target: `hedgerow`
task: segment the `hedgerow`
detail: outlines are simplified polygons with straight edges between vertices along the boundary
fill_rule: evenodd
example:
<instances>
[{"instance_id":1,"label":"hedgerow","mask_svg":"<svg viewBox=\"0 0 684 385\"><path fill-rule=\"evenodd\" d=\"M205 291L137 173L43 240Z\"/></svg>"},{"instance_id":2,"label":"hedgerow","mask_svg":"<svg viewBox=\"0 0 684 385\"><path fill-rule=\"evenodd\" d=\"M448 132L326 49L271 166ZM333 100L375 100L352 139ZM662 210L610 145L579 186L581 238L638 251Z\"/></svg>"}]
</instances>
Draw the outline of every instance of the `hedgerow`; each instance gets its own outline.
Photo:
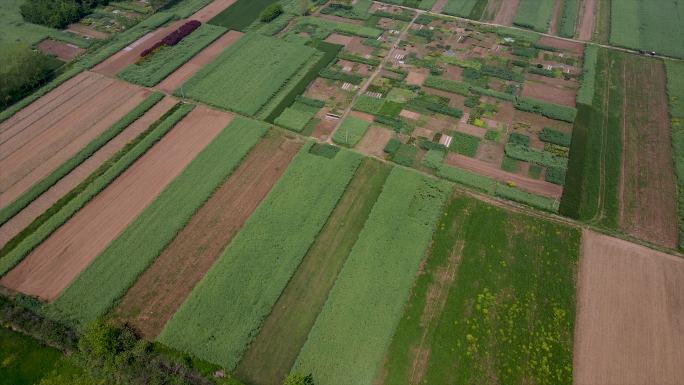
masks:
<instances>
[{"instance_id":1,"label":"hedgerow","mask_svg":"<svg viewBox=\"0 0 684 385\"><path fill-rule=\"evenodd\" d=\"M362 138L370 125L370 122L351 116L346 116L341 124L332 136L332 140L336 143L348 147L354 147Z\"/></svg>"},{"instance_id":2,"label":"hedgerow","mask_svg":"<svg viewBox=\"0 0 684 385\"><path fill-rule=\"evenodd\" d=\"M211 195L227 176L231 174L250 150L268 130L269 125L241 117L235 117L226 128L221 131L211 143L204 148L131 224L72 282L50 306L63 319L74 320L80 324L85 324L104 314L128 289L142 272L147 268Z\"/></svg>"},{"instance_id":3,"label":"hedgerow","mask_svg":"<svg viewBox=\"0 0 684 385\"><path fill-rule=\"evenodd\" d=\"M47 176L33 185L24 193L15 200L0 210L0 224L4 224L15 215L27 206L61 179L87 159L151 108L164 96L162 93L156 92L151 94L136 107L103 132L84 147L77 153L59 166Z\"/></svg>"},{"instance_id":4,"label":"hedgerow","mask_svg":"<svg viewBox=\"0 0 684 385\"><path fill-rule=\"evenodd\" d=\"M528 98L518 98L514 105L516 109L523 111L535 113L545 116L552 119L559 120L571 123L575 120L577 113L577 109L573 108Z\"/></svg>"},{"instance_id":5,"label":"hedgerow","mask_svg":"<svg viewBox=\"0 0 684 385\"><path fill-rule=\"evenodd\" d=\"M367 58L352 54L345 51L343 51L338 54L338 58L344 60L365 64L373 66L377 66L380 64L380 60L372 58Z\"/></svg>"},{"instance_id":6,"label":"hedgerow","mask_svg":"<svg viewBox=\"0 0 684 385\"><path fill-rule=\"evenodd\" d=\"M352 177L361 160L359 155L342 149L331 159L308 153L312 142L302 149L270 192L253 213L216 262L190 294L159 335L158 340L178 350L188 352L200 358L220 365L229 370L233 369L247 346L259 330L263 320L268 314L331 213Z\"/></svg>"},{"instance_id":7,"label":"hedgerow","mask_svg":"<svg viewBox=\"0 0 684 385\"><path fill-rule=\"evenodd\" d=\"M549 152L538 150L530 147L511 143L505 145L505 151L506 155L512 158L536 164L547 167L555 167L567 169L568 162L568 158L556 156Z\"/></svg>"},{"instance_id":8,"label":"hedgerow","mask_svg":"<svg viewBox=\"0 0 684 385\"><path fill-rule=\"evenodd\" d=\"M544 127L539 133L539 139L544 142L551 143L566 147L570 147L572 136L572 134L559 131L548 127Z\"/></svg>"},{"instance_id":9,"label":"hedgerow","mask_svg":"<svg viewBox=\"0 0 684 385\"><path fill-rule=\"evenodd\" d=\"M39 217L21 233L17 235L19 242L6 245L0 258L0 275L3 275L23 259L36 247L100 192L105 188L153 145L161 139L174 125L195 107L191 105L177 105L146 130L135 138L92 173L87 178L58 201L49 209Z\"/></svg>"},{"instance_id":10,"label":"hedgerow","mask_svg":"<svg viewBox=\"0 0 684 385\"><path fill-rule=\"evenodd\" d=\"M221 27L205 24L186 37L177 44L172 46L166 46L151 54L142 59L137 63L132 64L123 69L117 76L127 81L144 86L151 87L158 83L182 65L192 58L200 51L210 44L224 33L226 29Z\"/></svg>"},{"instance_id":11,"label":"hedgerow","mask_svg":"<svg viewBox=\"0 0 684 385\"><path fill-rule=\"evenodd\" d=\"M293 371L311 373L316 381L323 384L371 384L389 345L400 318L411 287L445 201L452 188L450 183L424 176L410 170L395 167L388 178L346 262L293 367ZM389 264L387 255L392 256Z\"/></svg>"},{"instance_id":12,"label":"hedgerow","mask_svg":"<svg viewBox=\"0 0 684 385\"><path fill-rule=\"evenodd\" d=\"M526 192L517 188L508 186L503 184L497 184L495 195L497 196L544 210L552 212L557 212L558 208L558 205L556 200Z\"/></svg>"}]
</instances>

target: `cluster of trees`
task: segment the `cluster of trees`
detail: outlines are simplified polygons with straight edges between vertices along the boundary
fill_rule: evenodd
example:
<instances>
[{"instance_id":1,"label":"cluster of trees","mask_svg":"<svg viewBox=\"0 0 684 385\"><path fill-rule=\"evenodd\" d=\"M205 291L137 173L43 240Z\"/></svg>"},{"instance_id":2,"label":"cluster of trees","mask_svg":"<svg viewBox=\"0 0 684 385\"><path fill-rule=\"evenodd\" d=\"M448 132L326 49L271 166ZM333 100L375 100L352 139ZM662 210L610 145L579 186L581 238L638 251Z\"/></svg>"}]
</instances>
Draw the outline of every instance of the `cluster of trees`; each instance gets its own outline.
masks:
<instances>
[{"instance_id":1,"label":"cluster of trees","mask_svg":"<svg viewBox=\"0 0 684 385\"><path fill-rule=\"evenodd\" d=\"M273 20L283 13L283 7L278 3L274 3L264 8L259 17L260 21L265 22L269 22Z\"/></svg>"},{"instance_id":2,"label":"cluster of trees","mask_svg":"<svg viewBox=\"0 0 684 385\"><path fill-rule=\"evenodd\" d=\"M45 55L22 45L17 44L15 45L7 45L0 46L0 110L4 109L30 93L36 88L46 83L54 77L58 69L62 64L60 61L50 56Z\"/></svg>"},{"instance_id":3,"label":"cluster of trees","mask_svg":"<svg viewBox=\"0 0 684 385\"><path fill-rule=\"evenodd\" d=\"M107 5L110 0L25 0L20 7L21 14L25 20L32 23L44 25L49 27L61 29L65 27L69 24L79 20L84 16L90 13L93 9L99 5Z\"/></svg>"}]
</instances>

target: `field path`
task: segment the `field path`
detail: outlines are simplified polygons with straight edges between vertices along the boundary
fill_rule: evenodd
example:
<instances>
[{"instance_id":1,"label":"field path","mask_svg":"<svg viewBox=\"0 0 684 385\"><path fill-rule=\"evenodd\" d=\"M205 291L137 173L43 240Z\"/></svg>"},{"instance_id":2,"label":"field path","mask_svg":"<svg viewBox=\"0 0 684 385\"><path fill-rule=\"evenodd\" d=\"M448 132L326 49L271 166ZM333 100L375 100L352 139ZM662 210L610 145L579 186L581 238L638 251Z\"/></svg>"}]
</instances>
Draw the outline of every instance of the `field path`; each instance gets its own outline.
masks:
<instances>
[{"instance_id":1,"label":"field path","mask_svg":"<svg viewBox=\"0 0 684 385\"><path fill-rule=\"evenodd\" d=\"M575 332L574 355L574 385L602 384L678 384L684 376L684 366L681 358L684 354L684 259L672 256L621 240L585 230L583 233L579 272L577 317Z\"/></svg>"},{"instance_id":2,"label":"field path","mask_svg":"<svg viewBox=\"0 0 684 385\"><path fill-rule=\"evenodd\" d=\"M166 97L149 110L142 116L72 171L61 179L20 212L0 227L0 248L30 224L58 200L84 180L104 162L158 119L177 102L173 99Z\"/></svg>"},{"instance_id":3,"label":"field path","mask_svg":"<svg viewBox=\"0 0 684 385\"><path fill-rule=\"evenodd\" d=\"M184 301L195 285L211 267L226 246L283 173L290 161L300 149L301 141L286 138L279 134L271 133L257 144L234 172L216 191L153 263L141 276L126 294L119 305L114 311L114 316L128 322L146 338L152 341Z\"/></svg>"},{"instance_id":4,"label":"field path","mask_svg":"<svg viewBox=\"0 0 684 385\"><path fill-rule=\"evenodd\" d=\"M96 75L94 83L81 82L85 88L71 98L60 99L60 104L54 106L50 103L43 106L48 112L40 110L35 113L39 118L35 120L29 118L18 121L15 126L10 126L0 134L0 206L5 206L15 200L37 182L44 178L140 103L149 94L148 90L122 82Z\"/></svg>"},{"instance_id":5,"label":"field path","mask_svg":"<svg viewBox=\"0 0 684 385\"><path fill-rule=\"evenodd\" d=\"M40 245L12 270L0 280L1 285L48 301L56 298L64 288L126 228L137 216L232 119L232 115L197 107L180 122L154 146L113 182Z\"/></svg>"}]
</instances>

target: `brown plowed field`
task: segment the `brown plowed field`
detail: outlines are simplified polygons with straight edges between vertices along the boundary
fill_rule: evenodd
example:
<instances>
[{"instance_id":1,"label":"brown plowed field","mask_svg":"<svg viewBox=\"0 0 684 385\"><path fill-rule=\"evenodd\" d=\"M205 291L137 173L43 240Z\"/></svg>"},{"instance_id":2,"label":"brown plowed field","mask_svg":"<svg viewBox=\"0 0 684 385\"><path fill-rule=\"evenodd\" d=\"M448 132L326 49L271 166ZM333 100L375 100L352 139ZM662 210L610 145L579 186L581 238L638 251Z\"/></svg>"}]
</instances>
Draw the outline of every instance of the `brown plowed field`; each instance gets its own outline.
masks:
<instances>
[{"instance_id":1,"label":"brown plowed field","mask_svg":"<svg viewBox=\"0 0 684 385\"><path fill-rule=\"evenodd\" d=\"M519 188L532 193L557 199L561 197L563 191L562 187L545 181L531 179L499 169L496 165L476 159L451 152L450 151L445 159L446 163L466 170L472 172L492 178L502 183L513 182Z\"/></svg>"},{"instance_id":2,"label":"brown plowed field","mask_svg":"<svg viewBox=\"0 0 684 385\"><path fill-rule=\"evenodd\" d=\"M622 125L624 134L623 141L623 157L620 190L621 203L620 208L620 225L627 233L665 247L676 248L678 238L677 225L678 218L677 213L676 186L672 158L671 133L666 86L667 81L664 66L661 61L632 55L629 60L623 59L624 69Z\"/></svg>"},{"instance_id":3,"label":"brown plowed field","mask_svg":"<svg viewBox=\"0 0 684 385\"><path fill-rule=\"evenodd\" d=\"M437 0L431 9L431 12L437 13L441 13L442 10L448 1L449 0Z\"/></svg>"},{"instance_id":4,"label":"brown plowed field","mask_svg":"<svg viewBox=\"0 0 684 385\"><path fill-rule=\"evenodd\" d=\"M25 228L63 196L79 184L104 162L158 119L177 102L171 98L164 98L142 116L85 161L60 180L54 185L15 216L0 227L0 248Z\"/></svg>"},{"instance_id":5,"label":"brown plowed field","mask_svg":"<svg viewBox=\"0 0 684 385\"><path fill-rule=\"evenodd\" d=\"M197 107L163 138L118 178L78 212L31 253L18 265L0 280L0 285L47 300L55 299L64 288L131 223L209 142L231 121L233 115Z\"/></svg>"},{"instance_id":6,"label":"brown plowed field","mask_svg":"<svg viewBox=\"0 0 684 385\"><path fill-rule=\"evenodd\" d=\"M529 81L525 82L522 94L523 97L528 97L553 103L572 107L576 107L576 90L554 86L549 84Z\"/></svg>"},{"instance_id":7,"label":"brown plowed field","mask_svg":"<svg viewBox=\"0 0 684 385\"><path fill-rule=\"evenodd\" d=\"M283 173L289 163L301 146L301 141L285 138L281 135L272 132L253 149L234 172L193 217L189 223L176 237L126 294L114 312L116 317L130 323L148 339L153 340L189 294L196 284L210 268L233 237Z\"/></svg>"},{"instance_id":8,"label":"brown plowed field","mask_svg":"<svg viewBox=\"0 0 684 385\"><path fill-rule=\"evenodd\" d=\"M576 34L580 40L590 41L592 37L594 28L596 7L597 0L583 0L580 9L580 13L578 18L579 22Z\"/></svg>"},{"instance_id":9,"label":"brown plowed field","mask_svg":"<svg viewBox=\"0 0 684 385\"><path fill-rule=\"evenodd\" d=\"M54 40L49 39L45 39L35 46L37 49L46 54L55 56L60 59L64 61L71 61L75 57L85 51L85 50L74 45Z\"/></svg>"},{"instance_id":10,"label":"brown plowed field","mask_svg":"<svg viewBox=\"0 0 684 385\"><path fill-rule=\"evenodd\" d=\"M392 131L381 127L371 125L367 132L360 141L356 148L357 151L369 155L384 158L385 154L383 150L388 141L393 135Z\"/></svg>"},{"instance_id":11,"label":"brown plowed field","mask_svg":"<svg viewBox=\"0 0 684 385\"><path fill-rule=\"evenodd\" d=\"M193 58L175 71L155 87L165 92L171 93L180 86L195 73L204 66L211 62L219 54L226 48L239 39L244 33L231 30L212 43Z\"/></svg>"},{"instance_id":12,"label":"brown plowed field","mask_svg":"<svg viewBox=\"0 0 684 385\"><path fill-rule=\"evenodd\" d=\"M573 376L575 385L606 384L681 384L684 377L684 366L681 361L684 356L684 260L618 239L584 230L579 270L577 315L575 331Z\"/></svg>"},{"instance_id":13,"label":"brown plowed field","mask_svg":"<svg viewBox=\"0 0 684 385\"><path fill-rule=\"evenodd\" d=\"M541 36L538 42L538 44L545 46L552 47L562 50L571 52L575 54L582 55L583 53L584 47L583 43L567 40L546 36Z\"/></svg>"},{"instance_id":14,"label":"brown plowed field","mask_svg":"<svg viewBox=\"0 0 684 385\"><path fill-rule=\"evenodd\" d=\"M233 4L236 0L216 0L198 11L187 19L180 20L147 34L125 48L110 57L98 65L94 67L93 71L109 76L114 76L124 68L137 60L141 52L163 38L168 34L175 30L189 20L196 20L204 23L212 18L229 6Z\"/></svg>"},{"instance_id":15,"label":"brown plowed field","mask_svg":"<svg viewBox=\"0 0 684 385\"><path fill-rule=\"evenodd\" d=\"M494 19L495 24L505 25L509 26L512 25L514 19L520 2L520 0L504 0L501 5L495 18Z\"/></svg>"},{"instance_id":16,"label":"brown plowed field","mask_svg":"<svg viewBox=\"0 0 684 385\"><path fill-rule=\"evenodd\" d=\"M82 24L78 23L73 23L75 24L70 24L66 30L67 32L71 32L75 34L83 36L101 40L109 38L110 35L104 32L99 31L94 28L87 25Z\"/></svg>"},{"instance_id":17,"label":"brown plowed field","mask_svg":"<svg viewBox=\"0 0 684 385\"><path fill-rule=\"evenodd\" d=\"M0 206L5 206L16 199L33 185L48 175L56 168L71 157L136 106L150 93L146 90L132 85L96 75L100 78L91 83L83 82L86 88L70 98L66 98L47 113L37 112L42 117L31 122L28 118L19 122L18 127L11 127L0 133L0 175Z\"/></svg>"}]
</instances>

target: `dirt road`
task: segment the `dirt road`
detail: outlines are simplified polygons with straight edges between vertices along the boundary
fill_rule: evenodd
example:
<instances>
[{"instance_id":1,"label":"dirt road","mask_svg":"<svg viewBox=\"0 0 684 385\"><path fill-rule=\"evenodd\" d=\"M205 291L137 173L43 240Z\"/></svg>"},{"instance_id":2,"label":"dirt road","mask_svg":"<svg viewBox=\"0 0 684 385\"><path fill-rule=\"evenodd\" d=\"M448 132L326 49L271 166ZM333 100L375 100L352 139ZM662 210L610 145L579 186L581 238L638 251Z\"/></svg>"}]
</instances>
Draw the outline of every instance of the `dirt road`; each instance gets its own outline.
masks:
<instances>
[{"instance_id":1,"label":"dirt road","mask_svg":"<svg viewBox=\"0 0 684 385\"><path fill-rule=\"evenodd\" d=\"M578 308L575 332L574 355L574 385L603 384L679 384L684 377L684 366L681 361L684 356L684 259L658 252L621 240L584 230L582 241L578 289Z\"/></svg>"},{"instance_id":2,"label":"dirt road","mask_svg":"<svg viewBox=\"0 0 684 385\"><path fill-rule=\"evenodd\" d=\"M197 107L135 163L32 252L18 265L0 280L1 285L48 301L56 298L82 270L144 210L155 198L183 169L232 119L232 115L207 109L203 107Z\"/></svg>"}]
</instances>

